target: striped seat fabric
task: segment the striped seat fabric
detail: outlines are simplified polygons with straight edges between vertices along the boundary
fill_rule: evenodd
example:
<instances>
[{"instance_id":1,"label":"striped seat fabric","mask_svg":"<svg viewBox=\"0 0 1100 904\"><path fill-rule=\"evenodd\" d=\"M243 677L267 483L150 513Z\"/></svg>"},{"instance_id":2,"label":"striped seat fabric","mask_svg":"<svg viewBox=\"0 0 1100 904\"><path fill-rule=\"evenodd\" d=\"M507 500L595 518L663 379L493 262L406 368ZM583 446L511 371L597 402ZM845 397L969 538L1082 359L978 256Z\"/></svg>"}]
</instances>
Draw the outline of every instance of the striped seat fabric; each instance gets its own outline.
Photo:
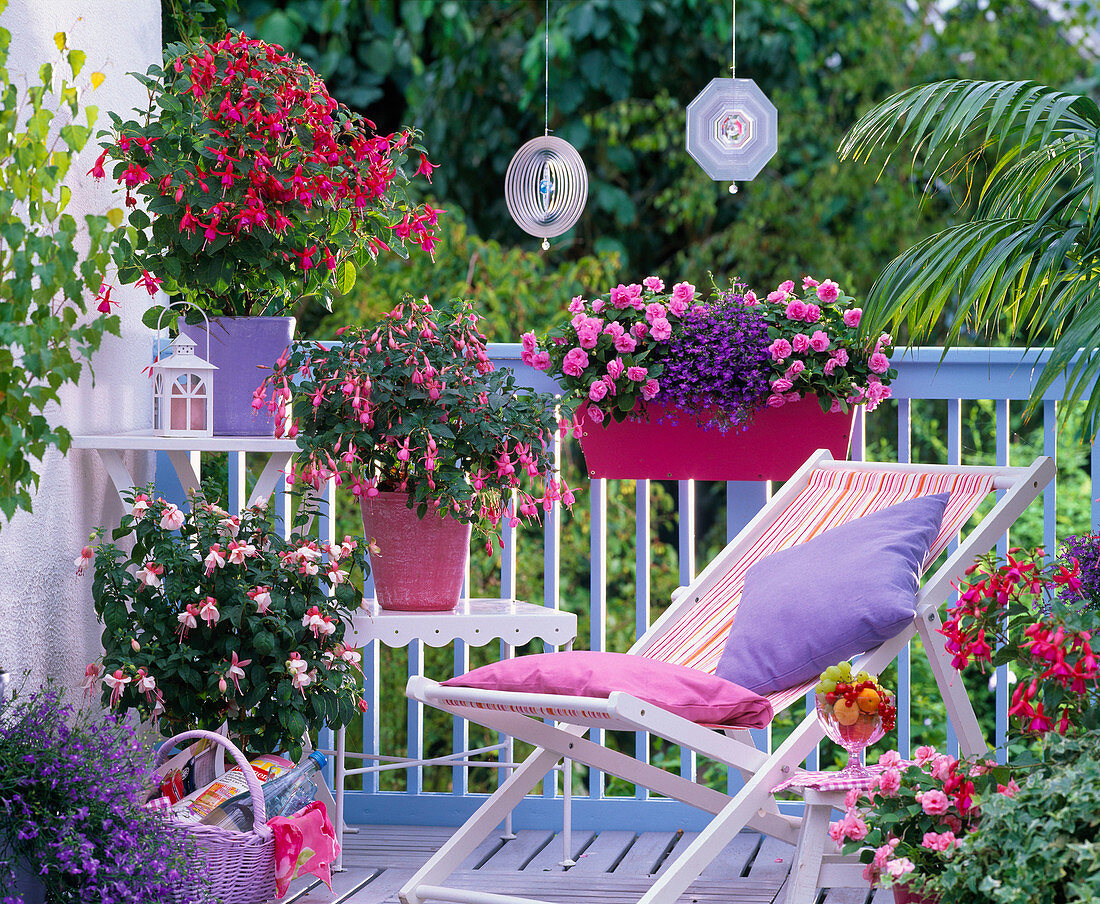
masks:
<instances>
[{"instance_id":1,"label":"striped seat fabric","mask_svg":"<svg viewBox=\"0 0 1100 904\"><path fill-rule=\"evenodd\" d=\"M926 568L947 546L993 488L993 477L983 474L962 474L942 472L902 472L857 470L840 468L814 469L807 484L748 551L730 563L728 569L707 586L697 602L638 655L714 672L739 604L745 576L751 565L768 555L808 541L821 532L898 503L922 496L947 492L951 494L940 531L925 563ZM768 695L777 713L801 697L814 682Z\"/></svg>"}]
</instances>

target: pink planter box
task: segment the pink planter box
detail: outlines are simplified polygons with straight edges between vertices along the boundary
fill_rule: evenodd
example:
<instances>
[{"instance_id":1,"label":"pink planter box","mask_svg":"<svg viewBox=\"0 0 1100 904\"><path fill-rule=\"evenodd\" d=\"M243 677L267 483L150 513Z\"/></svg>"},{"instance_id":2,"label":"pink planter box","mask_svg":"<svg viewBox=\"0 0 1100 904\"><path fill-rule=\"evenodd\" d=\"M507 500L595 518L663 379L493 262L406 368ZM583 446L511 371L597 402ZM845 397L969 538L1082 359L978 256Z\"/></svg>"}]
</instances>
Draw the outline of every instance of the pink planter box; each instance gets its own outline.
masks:
<instances>
[{"instance_id":1,"label":"pink planter box","mask_svg":"<svg viewBox=\"0 0 1100 904\"><path fill-rule=\"evenodd\" d=\"M649 420L593 423L585 416L585 408L578 409L579 439L590 478L736 480L786 480L819 448L828 449L837 460L847 458L855 413L853 408L848 414L824 413L817 399L810 396L798 402L759 411L747 431L721 433L715 428L704 430L698 426L692 414L678 413L676 423L663 420L666 408L651 404L647 407Z\"/></svg>"}]
</instances>

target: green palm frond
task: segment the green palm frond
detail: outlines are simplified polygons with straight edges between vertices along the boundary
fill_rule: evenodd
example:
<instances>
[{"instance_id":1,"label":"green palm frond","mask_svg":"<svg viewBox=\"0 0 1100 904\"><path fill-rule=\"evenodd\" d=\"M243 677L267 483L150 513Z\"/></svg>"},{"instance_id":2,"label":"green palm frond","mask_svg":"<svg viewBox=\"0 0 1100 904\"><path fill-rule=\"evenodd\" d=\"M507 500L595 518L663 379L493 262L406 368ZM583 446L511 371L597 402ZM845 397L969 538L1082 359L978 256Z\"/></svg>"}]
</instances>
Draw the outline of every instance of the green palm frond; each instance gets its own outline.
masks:
<instances>
[{"instance_id":1,"label":"green palm frond","mask_svg":"<svg viewBox=\"0 0 1100 904\"><path fill-rule=\"evenodd\" d=\"M1034 82L950 80L909 89L873 108L852 127L839 148L840 157L865 161L882 148L887 162L894 154L907 153L925 178L972 179L980 161L995 157L978 192L974 219L939 232L896 257L879 276L864 306L864 326L869 334L905 322L914 341L926 339L943 323L945 348L957 344L966 333L999 327L1027 346L1053 341L1053 351L1029 403L1033 408L1058 377L1065 375L1067 401L1086 399L1085 425L1092 434L1100 423L1100 392L1093 391L1100 373L1100 154L1100 108L1088 97L1065 93Z\"/></svg>"}]
</instances>

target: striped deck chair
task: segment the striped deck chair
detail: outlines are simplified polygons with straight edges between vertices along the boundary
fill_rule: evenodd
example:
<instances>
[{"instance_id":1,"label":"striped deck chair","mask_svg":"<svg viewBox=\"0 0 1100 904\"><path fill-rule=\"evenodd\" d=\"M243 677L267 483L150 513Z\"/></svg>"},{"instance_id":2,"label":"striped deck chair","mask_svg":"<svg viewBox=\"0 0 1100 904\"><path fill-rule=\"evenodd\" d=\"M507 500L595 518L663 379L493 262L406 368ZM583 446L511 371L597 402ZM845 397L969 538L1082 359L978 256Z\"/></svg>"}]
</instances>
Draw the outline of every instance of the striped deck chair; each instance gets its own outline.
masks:
<instances>
[{"instance_id":1,"label":"striped deck chair","mask_svg":"<svg viewBox=\"0 0 1100 904\"><path fill-rule=\"evenodd\" d=\"M801 818L781 813L769 791L794 773L824 735L816 716L809 714L771 754L756 749L747 730L727 727L716 730L693 722L620 691L602 699L442 686L420 675L409 679L407 696L530 743L537 748L399 892L402 902L451 901L515 904L519 898L447 888L441 884L561 759L577 761L714 814L709 824L639 900L639 904L672 904L738 832L747 827L795 845ZM1054 463L1041 457L1028 467L977 467L838 462L820 450L801 468L689 586L675 591L670 607L633 646L629 653L713 672L737 610L746 570L763 556L805 542L825 530L905 500L947 491L952 495L926 565L942 553L990 493L1000 495L992 509L921 586L915 618L899 634L859 658L856 667L878 674L919 634L963 754L985 753L987 746L963 685L943 647L938 609L976 556L987 552L1054 476ZM740 771L745 781L739 792L727 795L582 737L589 727L650 732ZM768 696L776 713L803 697L816 680ZM851 864L833 874L837 886L860 885L860 866Z\"/></svg>"}]
</instances>

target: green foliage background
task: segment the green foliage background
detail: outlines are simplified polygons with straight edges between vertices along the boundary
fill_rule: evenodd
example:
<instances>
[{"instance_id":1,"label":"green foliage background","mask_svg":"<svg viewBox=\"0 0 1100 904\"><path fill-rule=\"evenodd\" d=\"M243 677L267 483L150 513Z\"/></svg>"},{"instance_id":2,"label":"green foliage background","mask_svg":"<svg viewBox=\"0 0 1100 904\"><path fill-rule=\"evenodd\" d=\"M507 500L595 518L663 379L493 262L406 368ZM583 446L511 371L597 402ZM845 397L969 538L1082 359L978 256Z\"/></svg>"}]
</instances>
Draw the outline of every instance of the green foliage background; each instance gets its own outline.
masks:
<instances>
[{"instance_id":1,"label":"green foliage background","mask_svg":"<svg viewBox=\"0 0 1100 904\"><path fill-rule=\"evenodd\" d=\"M708 179L683 148L685 106L711 78L729 75L731 38L730 3L721 0L551 0L550 9L549 120L551 131L576 145L589 170L590 196L579 225L544 252L507 217L502 178L518 146L543 132L544 1L538 0L240 0L229 24L296 51L325 78L334 97L365 113L383 133L406 123L422 130L435 170L432 204L445 209L435 263L389 261L361 274L355 288L324 320L319 312L300 321L300 333L322 339L390 308L406 292L435 298L459 294L474 300L494 341L518 341L520 331L548 327L573 294L598 292L652 273L704 286L708 269L721 279L735 274L760 290L806 273L833 278L858 298L893 257L931 232L967 218L974 205L964 186L925 182L903 161L883 169L837 163L835 149L848 127L871 106L907 86L945 78L1027 78L1076 90L1094 90L1097 72L1027 0L964 0L940 15L929 0L741 0L737 6L737 76L754 79L779 109L779 152L761 174L734 194ZM625 481L608 483L606 649L625 650L634 635L634 485ZM590 535L586 493L562 529L561 605L581 615L580 647L589 646ZM653 484L651 581L654 619L678 582L676 486ZM1059 532L1088 528L1087 454L1066 442L1059 479ZM381 648L381 736L387 749L405 743L405 709L401 696L407 653ZM724 496L721 485L699 484L697 561L704 563L724 542ZM931 402L914 407L914 459L945 460L945 408ZM992 403L964 408L964 460L992 462ZM541 531L520 535L518 596L543 599ZM917 672L912 712L929 723L918 742L942 742L943 713L924 692ZM892 407L870 423L869 456L896 456ZM499 561L474 554L473 593L493 595L499 586ZM1015 423L1013 462L1041 453L1041 436L1033 426ZM435 678L451 674L451 652L427 650L423 668ZM449 749L450 720L432 712L425 735ZM424 788L448 788L451 769L427 769ZM1042 542L1038 515L1017 532L1018 543ZM340 534L360 532L351 506L338 516ZM496 646L471 651L472 665L498 658ZM567 451L567 476L582 480L575 449ZM404 788L404 772L393 772L381 787ZM675 750L654 749L654 761L679 759ZM991 702L979 694L983 717L992 720Z\"/></svg>"}]
</instances>

